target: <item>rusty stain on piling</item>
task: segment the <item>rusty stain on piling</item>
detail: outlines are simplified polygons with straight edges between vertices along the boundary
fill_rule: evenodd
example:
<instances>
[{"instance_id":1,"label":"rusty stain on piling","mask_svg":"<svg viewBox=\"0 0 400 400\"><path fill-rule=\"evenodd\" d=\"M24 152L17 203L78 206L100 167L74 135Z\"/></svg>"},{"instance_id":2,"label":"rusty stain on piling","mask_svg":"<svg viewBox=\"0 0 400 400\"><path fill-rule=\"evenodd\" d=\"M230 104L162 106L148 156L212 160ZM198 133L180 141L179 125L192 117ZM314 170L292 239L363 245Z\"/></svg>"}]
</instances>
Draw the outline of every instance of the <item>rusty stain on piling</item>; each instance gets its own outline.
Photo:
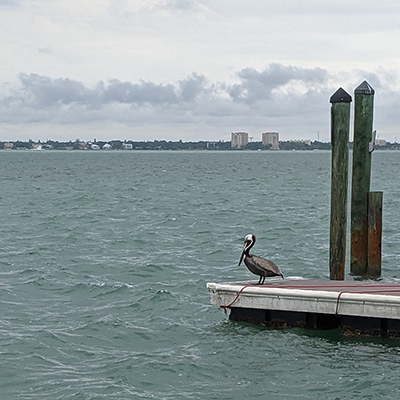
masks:
<instances>
[{"instance_id":1,"label":"rusty stain on piling","mask_svg":"<svg viewBox=\"0 0 400 400\"><path fill-rule=\"evenodd\" d=\"M360 276L364 276L366 274L367 260L367 236L366 234L367 230L366 223L364 228L364 226L359 229L354 228L351 232L350 238L351 242L351 260L352 274Z\"/></svg>"}]
</instances>

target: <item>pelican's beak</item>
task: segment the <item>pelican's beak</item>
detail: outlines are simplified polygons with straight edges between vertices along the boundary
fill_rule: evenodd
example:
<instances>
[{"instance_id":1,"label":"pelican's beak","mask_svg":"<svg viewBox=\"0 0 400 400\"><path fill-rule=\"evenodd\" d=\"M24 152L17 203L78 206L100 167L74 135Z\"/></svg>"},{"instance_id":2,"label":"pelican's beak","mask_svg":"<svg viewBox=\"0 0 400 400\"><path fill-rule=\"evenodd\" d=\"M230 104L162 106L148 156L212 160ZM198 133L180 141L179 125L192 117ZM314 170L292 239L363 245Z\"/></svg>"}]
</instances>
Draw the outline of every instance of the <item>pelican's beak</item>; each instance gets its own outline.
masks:
<instances>
[{"instance_id":1,"label":"pelican's beak","mask_svg":"<svg viewBox=\"0 0 400 400\"><path fill-rule=\"evenodd\" d=\"M238 265L239 266L243 260L245 253L244 249L243 249L240 259Z\"/></svg>"}]
</instances>

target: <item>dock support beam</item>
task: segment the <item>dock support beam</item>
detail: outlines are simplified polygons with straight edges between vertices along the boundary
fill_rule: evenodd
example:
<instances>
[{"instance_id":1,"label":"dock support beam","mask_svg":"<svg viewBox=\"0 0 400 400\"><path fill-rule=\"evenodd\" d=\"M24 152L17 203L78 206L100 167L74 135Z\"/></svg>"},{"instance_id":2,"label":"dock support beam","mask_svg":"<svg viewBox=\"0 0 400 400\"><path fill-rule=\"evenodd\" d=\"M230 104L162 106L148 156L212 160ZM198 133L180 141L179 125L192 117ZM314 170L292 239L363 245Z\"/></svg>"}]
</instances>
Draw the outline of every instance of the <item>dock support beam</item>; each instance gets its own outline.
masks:
<instances>
[{"instance_id":1,"label":"dock support beam","mask_svg":"<svg viewBox=\"0 0 400 400\"><path fill-rule=\"evenodd\" d=\"M345 270L346 242L347 216L348 167L349 139L350 113L350 104L352 100L351 96L340 87L330 98L331 108L331 141L332 145L331 168L331 192L330 237L330 256L329 260L330 276L330 280L344 280Z\"/></svg>"},{"instance_id":2,"label":"dock support beam","mask_svg":"<svg viewBox=\"0 0 400 400\"><path fill-rule=\"evenodd\" d=\"M353 161L352 186L351 209L351 236L350 269L351 275L363 276L367 276L368 250L368 201L370 186L371 164L371 153L373 149L374 140L372 131L373 117L374 89L365 81L355 89L354 124Z\"/></svg>"}]
</instances>

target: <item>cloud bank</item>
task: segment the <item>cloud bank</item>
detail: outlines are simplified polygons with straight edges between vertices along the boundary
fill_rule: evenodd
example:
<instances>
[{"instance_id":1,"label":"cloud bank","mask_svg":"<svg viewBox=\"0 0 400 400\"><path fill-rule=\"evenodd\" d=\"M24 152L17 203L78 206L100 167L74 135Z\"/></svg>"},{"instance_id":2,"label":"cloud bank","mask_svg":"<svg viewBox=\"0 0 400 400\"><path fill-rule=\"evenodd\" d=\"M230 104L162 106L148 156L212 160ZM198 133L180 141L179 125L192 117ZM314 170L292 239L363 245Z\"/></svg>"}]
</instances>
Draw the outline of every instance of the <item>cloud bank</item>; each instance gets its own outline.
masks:
<instances>
[{"instance_id":1,"label":"cloud bank","mask_svg":"<svg viewBox=\"0 0 400 400\"><path fill-rule=\"evenodd\" d=\"M399 84L396 72L380 70L375 73L356 71L349 73L333 74L322 68L304 68L271 62L263 71L248 67L236 72L234 82L211 81L204 75L193 73L181 80L169 83L160 83L149 81L131 82L112 79L89 86L82 82L69 78L54 78L32 73L20 73L17 84L3 91L0 98L0 108L3 124L9 126L25 124L37 128L47 124L51 125L74 126L84 132L91 123L96 123L97 138L118 139L118 132L110 133L109 126L118 126L125 137L129 133L131 139L209 140L230 139L230 131L246 130L256 137L265 131L279 131L282 138L305 138L329 140L329 98L340 85L352 95L356 86L365 79L376 89L376 108L381 116L378 120L381 125L381 137L396 133L396 113L392 111L400 95L393 89L393 83Z\"/></svg>"}]
</instances>

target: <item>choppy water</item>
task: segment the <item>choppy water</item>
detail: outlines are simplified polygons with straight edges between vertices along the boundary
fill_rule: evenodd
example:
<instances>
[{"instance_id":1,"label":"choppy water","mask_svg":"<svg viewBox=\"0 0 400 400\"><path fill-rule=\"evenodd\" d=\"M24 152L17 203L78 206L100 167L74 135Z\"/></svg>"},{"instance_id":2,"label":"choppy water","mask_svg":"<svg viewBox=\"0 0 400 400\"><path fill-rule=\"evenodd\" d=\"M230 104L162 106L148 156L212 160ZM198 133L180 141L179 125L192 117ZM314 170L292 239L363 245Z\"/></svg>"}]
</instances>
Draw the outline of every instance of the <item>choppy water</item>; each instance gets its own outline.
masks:
<instances>
[{"instance_id":1,"label":"choppy water","mask_svg":"<svg viewBox=\"0 0 400 400\"><path fill-rule=\"evenodd\" d=\"M244 266L237 267L244 235L251 232L257 235L256 253L273 259L285 274L314 278L328 278L330 166L330 152L65 152L1 151L0 156L0 357L0 399L101 399L320 399L398 399L400 394L400 342L346 339L335 332L313 332L298 330L276 331L230 322L222 312L210 304L205 282L250 279ZM374 152L372 190L384 190L383 275L388 280L399 279L400 199L400 152Z\"/></svg>"}]
</instances>

